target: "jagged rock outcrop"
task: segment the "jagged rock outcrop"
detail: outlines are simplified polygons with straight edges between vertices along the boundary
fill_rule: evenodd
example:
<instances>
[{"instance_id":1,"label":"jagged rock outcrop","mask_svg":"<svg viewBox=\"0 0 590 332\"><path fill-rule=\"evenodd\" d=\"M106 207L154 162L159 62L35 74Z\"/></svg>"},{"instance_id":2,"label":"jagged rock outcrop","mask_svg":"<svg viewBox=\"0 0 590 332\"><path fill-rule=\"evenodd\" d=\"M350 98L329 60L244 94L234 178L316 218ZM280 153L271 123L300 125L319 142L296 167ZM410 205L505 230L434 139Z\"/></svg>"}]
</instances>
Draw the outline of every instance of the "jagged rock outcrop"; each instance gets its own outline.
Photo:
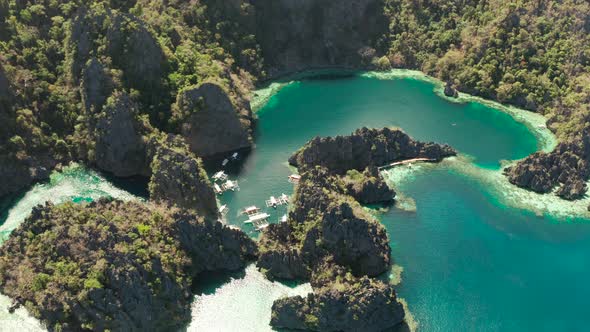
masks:
<instances>
[{"instance_id":1,"label":"jagged rock outcrop","mask_svg":"<svg viewBox=\"0 0 590 332\"><path fill-rule=\"evenodd\" d=\"M386 271L391 263L389 240L383 227L371 216L364 211L358 202L346 194L346 190L338 177L329 174L325 168L318 167L303 174L295 193L293 205L287 223L271 225L264 231L260 241L261 254L257 264L270 278L289 279L308 279L311 271L327 256L334 257L335 262L351 269L355 275L363 275L376 276Z\"/></svg>"},{"instance_id":2,"label":"jagged rock outcrop","mask_svg":"<svg viewBox=\"0 0 590 332\"><path fill-rule=\"evenodd\" d=\"M197 158L189 151L188 147L181 138L173 135L168 135L165 139L156 139L152 142L154 154L151 166L152 175L149 187L150 199L157 201L165 201L187 209L195 209L208 217L216 217L218 213L216 198L209 179L203 167L201 160Z\"/></svg>"},{"instance_id":3,"label":"jagged rock outcrop","mask_svg":"<svg viewBox=\"0 0 590 332\"><path fill-rule=\"evenodd\" d=\"M447 82L445 85L444 92L445 96L450 97L456 98L459 96L458 92L454 86L451 82Z\"/></svg>"},{"instance_id":4,"label":"jagged rock outcrop","mask_svg":"<svg viewBox=\"0 0 590 332\"><path fill-rule=\"evenodd\" d=\"M360 202L367 204L392 201L396 193L388 187L377 167L396 161L421 157L439 161L446 157L456 155L455 151L449 146L415 141L400 130L384 129L379 130L363 128L348 136L322 138L316 137L293 155L288 161L299 168L301 178L296 188L287 222L269 226L263 232L259 242L260 254L257 266L269 277L273 278L310 280L314 291L305 298L298 296L274 301L271 325L278 328L320 331L383 331L402 323L405 315L403 307L397 300L393 286L373 278L388 270L392 262L388 235L383 226L361 207Z\"/></svg>"},{"instance_id":5,"label":"jagged rock outcrop","mask_svg":"<svg viewBox=\"0 0 590 332\"><path fill-rule=\"evenodd\" d=\"M129 87L142 91L154 91L161 87L162 79L165 75L166 62L164 54L156 39L150 33L143 22L133 15L126 14L106 8L95 7L90 9L81 6L72 22L70 36L67 46L70 52L67 56L71 58L71 79L76 83L81 77L81 73L88 60L98 54L110 57L113 66L122 70L125 82ZM100 45L101 41L107 44Z\"/></svg>"},{"instance_id":6,"label":"jagged rock outcrop","mask_svg":"<svg viewBox=\"0 0 590 332\"><path fill-rule=\"evenodd\" d=\"M108 98L112 94L114 87L114 82L106 70L105 66L93 57L87 62L86 66L82 72L80 87L81 93L81 97L85 113L88 116L99 113L102 109Z\"/></svg>"},{"instance_id":7,"label":"jagged rock outcrop","mask_svg":"<svg viewBox=\"0 0 590 332\"><path fill-rule=\"evenodd\" d=\"M191 151L200 157L207 157L226 152L247 148L252 144L251 130L252 120L239 114L228 95L219 85L212 83L205 83L197 87L185 90L179 94L175 108L178 117L182 118L180 131L190 145Z\"/></svg>"},{"instance_id":8,"label":"jagged rock outcrop","mask_svg":"<svg viewBox=\"0 0 590 332\"><path fill-rule=\"evenodd\" d=\"M17 192L37 181L41 181L49 178L49 165L54 165L55 161L51 160L45 160L44 162L40 162L32 158L19 159L16 155L8 153L9 154L0 154L0 177L2 180L2 184L0 187L0 197Z\"/></svg>"},{"instance_id":9,"label":"jagged rock outcrop","mask_svg":"<svg viewBox=\"0 0 590 332\"><path fill-rule=\"evenodd\" d=\"M405 315L403 307L398 301L394 287L381 281L365 277L358 278L349 273L345 269L330 262L322 264L312 277L312 284L314 292L305 297L298 296L280 299L273 303L271 325L277 328L316 331L383 331L388 330L402 323Z\"/></svg>"},{"instance_id":10,"label":"jagged rock outcrop","mask_svg":"<svg viewBox=\"0 0 590 332\"><path fill-rule=\"evenodd\" d=\"M256 256L256 244L241 231L226 227L217 222L206 221L193 212L145 203L103 200L81 205L71 203L55 206L49 204L34 208L32 214L9 238L0 249L0 290L26 307L31 313L45 322L50 330L71 331L91 330L132 331L154 331L175 330L187 323L190 318L190 287L195 277L204 271L233 270L243 268L247 261Z\"/></svg>"},{"instance_id":11,"label":"jagged rock outcrop","mask_svg":"<svg viewBox=\"0 0 590 332\"><path fill-rule=\"evenodd\" d=\"M559 143L557 147L550 153L539 152L529 156L515 165L505 169L505 174L507 175L510 182L521 187L529 189L539 193L547 193L553 190L557 186L559 186L556 193L561 197L565 199L572 200L582 198L587 191L586 182L590 176L590 132L586 131L581 134L582 139L575 139L565 142Z\"/></svg>"},{"instance_id":12,"label":"jagged rock outcrop","mask_svg":"<svg viewBox=\"0 0 590 332\"><path fill-rule=\"evenodd\" d=\"M382 226L363 210L359 202L366 204L391 202L396 193L387 186L377 167L394 161L422 157L438 160L456 153L450 146L415 141L400 130L383 129L379 130L363 128L348 136L314 138L292 156L289 161L300 169L301 179L296 189L287 224L272 225L265 230L260 240L261 253L258 265L268 276L279 278L307 278L309 274L325 256L332 256L335 262L348 268L356 275L376 276L386 271L391 262L388 237Z\"/></svg>"},{"instance_id":13,"label":"jagged rock outcrop","mask_svg":"<svg viewBox=\"0 0 590 332\"><path fill-rule=\"evenodd\" d=\"M256 35L267 63L268 71L271 76L306 69L331 66L356 68L369 65L377 54L375 47L377 40L387 31L388 25L383 12L382 0L333 1L311 0L294 1L288 0L259 0L252 2L256 10Z\"/></svg>"},{"instance_id":14,"label":"jagged rock outcrop","mask_svg":"<svg viewBox=\"0 0 590 332\"><path fill-rule=\"evenodd\" d=\"M352 135L320 138L316 137L309 142L289 159L290 164L297 167L305 167L322 166L337 174L343 174L349 170L363 171L366 167L377 167L401 160L417 158L427 158L439 161L446 157L457 155L456 151L447 145L441 145L434 143L425 143L414 140L401 130L388 128L378 129L361 128L355 131Z\"/></svg>"},{"instance_id":15,"label":"jagged rock outcrop","mask_svg":"<svg viewBox=\"0 0 590 332\"><path fill-rule=\"evenodd\" d=\"M397 193L387 185L376 167L368 167L364 172L359 174L356 170L347 172L347 175L343 179L348 194L352 196L356 200L362 204L367 204L384 203L391 202L395 197Z\"/></svg>"},{"instance_id":16,"label":"jagged rock outcrop","mask_svg":"<svg viewBox=\"0 0 590 332\"><path fill-rule=\"evenodd\" d=\"M321 236L319 239L326 250L332 254L336 263L343 266L349 266L354 275L361 275L376 276L384 272L384 268L388 267L391 261L389 239L384 228L379 224L375 222L367 222L365 215L360 215L354 211L350 203L342 203L332 204L324 214L321 223Z\"/></svg>"},{"instance_id":17,"label":"jagged rock outcrop","mask_svg":"<svg viewBox=\"0 0 590 332\"><path fill-rule=\"evenodd\" d=\"M99 169L110 172L117 176L124 177L136 175L145 175L149 174L148 163L146 156L146 139L143 134L148 134L151 130L150 126L142 122L138 117L138 111L137 106L133 100L125 93L115 93L109 99L105 105L104 109L97 117L96 123L95 162Z\"/></svg>"}]
</instances>

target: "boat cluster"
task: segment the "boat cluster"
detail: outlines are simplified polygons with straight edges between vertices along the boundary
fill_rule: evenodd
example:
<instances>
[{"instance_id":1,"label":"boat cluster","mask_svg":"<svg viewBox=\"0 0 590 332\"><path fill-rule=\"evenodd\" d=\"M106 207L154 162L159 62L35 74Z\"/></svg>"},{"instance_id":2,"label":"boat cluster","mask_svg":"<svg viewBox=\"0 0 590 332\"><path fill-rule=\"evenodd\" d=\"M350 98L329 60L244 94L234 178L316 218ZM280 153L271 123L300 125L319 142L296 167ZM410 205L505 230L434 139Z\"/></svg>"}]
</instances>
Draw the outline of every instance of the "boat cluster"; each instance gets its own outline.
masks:
<instances>
[{"instance_id":1,"label":"boat cluster","mask_svg":"<svg viewBox=\"0 0 590 332\"><path fill-rule=\"evenodd\" d=\"M258 207L254 206L250 206L243 209L242 213L248 216L248 220L244 221L245 224L252 224L257 231L261 231L265 228L269 226L268 219L272 216L266 212L262 212ZM266 202L266 207L276 209L278 206L285 205L285 206L289 204L290 197L283 193L279 197L271 196ZM280 219L279 217L279 222L287 222L287 214L284 214Z\"/></svg>"},{"instance_id":2,"label":"boat cluster","mask_svg":"<svg viewBox=\"0 0 590 332\"><path fill-rule=\"evenodd\" d=\"M213 182L214 180L213 186L215 193L219 195L223 194L226 191L239 191L239 185L237 180L230 180L228 175L223 171L219 171L212 176Z\"/></svg>"},{"instance_id":3,"label":"boat cluster","mask_svg":"<svg viewBox=\"0 0 590 332\"><path fill-rule=\"evenodd\" d=\"M270 214L253 205L245 208L240 212L249 218L243 223L253 225L258 232L269 226ZM234 191L239 191L238 180L230 180L228 175L223 171L219 171L212 176L214 191L219 195L220 195L229 190ZM289 203L290 197L283 193L278 196L271 196L265 202L266 207L276 209L280 206L287 206ZM298 174L293 174L288 177L288 181L293 184L298 184L301 178ZM223 219L228 213L228 205L222 205L218 210ZM287 222L287 213L278 219L279 222Z\"/></svg>"}]
</instances>

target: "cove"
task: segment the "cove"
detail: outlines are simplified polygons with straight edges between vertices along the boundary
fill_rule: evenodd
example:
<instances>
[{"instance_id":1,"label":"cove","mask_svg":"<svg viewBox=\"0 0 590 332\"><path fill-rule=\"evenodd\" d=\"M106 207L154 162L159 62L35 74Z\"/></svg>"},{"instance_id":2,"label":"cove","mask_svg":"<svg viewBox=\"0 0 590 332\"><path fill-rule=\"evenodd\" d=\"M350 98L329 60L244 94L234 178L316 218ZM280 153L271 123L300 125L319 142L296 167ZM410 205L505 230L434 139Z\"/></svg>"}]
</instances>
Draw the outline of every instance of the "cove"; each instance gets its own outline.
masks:
<instances>
[{"instance_id":1,"label":"cove","mask_svg":"<svg viewBox=\"0 0 590 332\"><path fill-rule=\"evenodd\" d=\"M516 160L545 147L528 125L486 104L475 102L455 103L442 98L432 91L440 88L430 82L412 78L381 78L368 75L355 75L337 79L305 79L286 84L272 95L260 110L255 149L247 158L235 163L235 169L230 176L238 179L241 191L227 192L220 198L220 203L229 205L227 222L241 227L252 236L258 235L239 213L242 208L254 204L261 207L270 195L290 194L294 191L286 176L294 172L285 162L293 152L314 136L346 134L362 126L376 127L399 126L416 139L452 144L463 156L449 165L418 166L393 171L391 177L397 191L415 201L415 212L392 208L383 212L375 212L388 230L395 262L404 268L398 294L406 300L422 331L453 331L472 330L495 331L550 330L585 331L588 310L584 304L590 290L584 281L590 277L590 225L583 220L564 220L548 215L542 218L533 212L506 205L491 185L480 178L481 174L498 174L502 160ZM269 331L270 307L274 299L281 296L306 293L310 289L305 285L287 285L268 282L251 265L243 273L212 280L198 289L193 306L193 320L186 331ZM114 185L112 181L86 169L74 168L54 175L49 183L36 185L24 195L4 204L1 211L0 230L7 234L25 218L32 206L48 200L92 200L102 196L141 199L140 191L127 192L135 186L128 183ZM4 313L6 299L0 298L0 322L4 323L15 318ZM284 207L268 211L275 222L287 211Z\"/></svg>"}]
</instances>

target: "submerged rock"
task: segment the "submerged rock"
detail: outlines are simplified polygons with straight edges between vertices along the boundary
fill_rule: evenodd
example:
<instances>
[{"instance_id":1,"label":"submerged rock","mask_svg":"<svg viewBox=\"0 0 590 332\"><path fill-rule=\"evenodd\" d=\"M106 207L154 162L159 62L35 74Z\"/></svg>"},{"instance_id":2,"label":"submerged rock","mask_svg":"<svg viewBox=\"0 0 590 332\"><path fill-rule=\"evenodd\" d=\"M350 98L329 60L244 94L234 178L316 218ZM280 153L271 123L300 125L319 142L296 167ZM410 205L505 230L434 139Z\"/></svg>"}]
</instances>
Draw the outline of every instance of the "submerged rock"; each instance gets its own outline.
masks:
<instances>
[{"instance_id":1,"label":"submerged rock","mask_svg":"<svg viewBox=\"0 0 590 332\"><path fill-rule=\"evenodd\" d=\"M215 194L201 161L192 154L182 138L171 135L159 140L155 138L153 143L155 152L151 165L152 174L149 186L150 199L157 201L165 201L186 209L195 209L208 217L216 217L218 212Z\"/></svg>"},{"instance_id":2,"label":"submerged rock","mask_svg":"<svg viewBox=\"0 0 590 332\"><path fill-rule=\"evenodd\" d=\"M211 83L205 83L198 87L182 91L178 96L175 108L176 116L181 119L181 133L186 139L192 151L199 157L207 157L240 149L249 148L252 143L250 131L251 122L247 120L242 121L236 109L225 91L218 85Z\"/></svg>"},{"instance_id":3,"label":"submerged rock","mask_svg":"<svg viewBox=\"0 0 590 332\"><path fill-rule=\"evenodd\" d=\"M50 330L71 331L91 330L132 331L154 331L175 330L187 323L190 318L190 288L194 278L204 271L240 269L256 255L256 244L241 231L228 228L217 222L207 222L193 212L151 204L102 200L97 202L80 205L69 203L55 206L50 204L34 208L32 214L9 238L0 249L0 290L23 305L36 317L45 322Z\"/></svg>"}]
</instances>

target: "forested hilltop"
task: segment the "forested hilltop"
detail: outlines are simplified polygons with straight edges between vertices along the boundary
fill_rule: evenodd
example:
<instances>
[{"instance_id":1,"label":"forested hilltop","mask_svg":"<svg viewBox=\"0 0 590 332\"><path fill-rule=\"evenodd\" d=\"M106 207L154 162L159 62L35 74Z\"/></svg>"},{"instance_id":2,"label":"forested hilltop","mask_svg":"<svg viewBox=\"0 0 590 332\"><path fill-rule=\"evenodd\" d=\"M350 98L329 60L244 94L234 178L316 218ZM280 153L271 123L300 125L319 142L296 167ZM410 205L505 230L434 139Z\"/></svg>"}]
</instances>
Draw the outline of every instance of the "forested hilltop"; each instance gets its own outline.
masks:
<instances>
[{"instance_id":1,"label":"forested hilltop","mask_svg":"<svg viewBox=\"0 0 590 332\"><path fill-rule=\"evenodd\" d=\"M583 0L552 1L548 0L529 0L513 1L491 0L486 1L470 0L442 1L436 0L385 0L385 12L390 21L388 37L384 43L388 57L379 61L382 67L399 67L416 68L452 84L460 91L514 105L544 114L549 128L556 133L561 142L555 151L549 154L541 153L533 155L506 171L510 181L515 184L544 194L559 186L557 194L566 199L582 198L587 189L585 183L590 175L590 108L590 4Z\"/></svg>"},{"instance_id":2,"label":"forested hilltop","mask_svg":"<svg viewBox=\"0 0 590 332\"><path fill-rule=\"evenodd\" d=\"M459 90L546 114L549 126L565 144L554 154L534 156L509 171L511 182L545 193L572 176L575 181L566 184L562 197L575 198L586 190L583 182L589 175L586 141L589 113L590 4L581 0L562 1L390 0L323 1L307 0L294 2L289 0L172 1L150 0L120 1L0 0L0 119L4 125L0 135L0 176L8 182L0 191L0 195L20 190L33 181L44 178L57 163L78 160L121 176L150 173L143 146L157 133L167 132L182 135L194 153L202 157L251 146L254 120L247 98L257 82L290 72L312 68L335 67L370 69L409 68L422 70L455 86ZM136 148L132 151L109 151L109 138L126 137ZM129 152L138 165L130 169L121 169L115 164ZM106 166L101 160L112 160Z\"/></svg>"}]
</instances>

